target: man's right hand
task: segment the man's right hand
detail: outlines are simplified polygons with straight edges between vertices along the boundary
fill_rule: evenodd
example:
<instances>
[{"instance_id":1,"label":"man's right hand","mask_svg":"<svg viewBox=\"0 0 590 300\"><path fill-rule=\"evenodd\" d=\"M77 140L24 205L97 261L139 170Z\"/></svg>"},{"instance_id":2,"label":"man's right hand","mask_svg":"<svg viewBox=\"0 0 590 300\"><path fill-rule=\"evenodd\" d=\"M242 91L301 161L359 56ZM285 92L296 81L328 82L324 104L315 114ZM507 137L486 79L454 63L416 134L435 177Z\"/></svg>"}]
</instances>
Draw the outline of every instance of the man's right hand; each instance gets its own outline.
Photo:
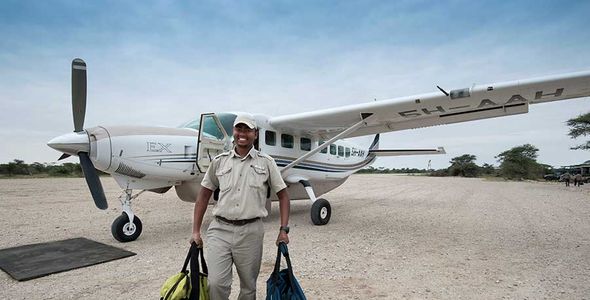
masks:
<instances>
[{"instance_id":1,"label":"man's right hand","mask_svg":"<svg viewBox=\"0 0 590 300\"><path fill-rule=\"evenodd\" d=\"M199 248L202 248L203 246L203 242L200 233L193 233L192 237L191 238L190 243L195 242Z\"/></svg>"}]
</instances>

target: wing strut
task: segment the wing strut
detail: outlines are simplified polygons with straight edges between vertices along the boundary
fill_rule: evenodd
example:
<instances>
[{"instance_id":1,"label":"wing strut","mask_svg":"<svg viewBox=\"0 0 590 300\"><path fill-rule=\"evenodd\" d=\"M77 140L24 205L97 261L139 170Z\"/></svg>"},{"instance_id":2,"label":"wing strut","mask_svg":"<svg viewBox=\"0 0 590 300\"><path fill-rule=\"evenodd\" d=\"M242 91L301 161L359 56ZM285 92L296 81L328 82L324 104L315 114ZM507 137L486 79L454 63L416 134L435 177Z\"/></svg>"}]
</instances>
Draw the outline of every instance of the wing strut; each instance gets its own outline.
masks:
<instances>
[{"instance_id":1,"label":"wing strut","mask_svg":"<svg viewBox=\"0 0 590 300\"><path fill-rule=\"evenodd\" d=\"M287 170L291 168L330 145L336 141L347 136L362 126L367 124L368 120L375 116L373 113L361 113L361 118L362 120L356 123L347 129L317 147L304 155L298 158L283 168L280 172L283 173Z\"/></svg>"}]
</instances>

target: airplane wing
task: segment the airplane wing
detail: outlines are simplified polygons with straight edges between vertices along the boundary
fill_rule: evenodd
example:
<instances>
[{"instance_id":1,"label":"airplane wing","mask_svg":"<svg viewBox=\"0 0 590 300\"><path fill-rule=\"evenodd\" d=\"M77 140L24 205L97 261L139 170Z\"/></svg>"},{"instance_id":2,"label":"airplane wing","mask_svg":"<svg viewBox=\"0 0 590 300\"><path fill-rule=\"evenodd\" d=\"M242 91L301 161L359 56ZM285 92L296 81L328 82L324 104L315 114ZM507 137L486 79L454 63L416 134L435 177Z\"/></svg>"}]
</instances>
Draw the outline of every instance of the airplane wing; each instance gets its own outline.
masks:
<instances>
[{"instance_id":1,"label":"airplane wing","mask_svg":"<svg viewBox=\"0 0 590 300\"><path fill-rule=\"evenodd\" d=\"M270 118L269 122L273 127L296 134L318 135L325 138L333 137L365 119L365 124L346 136L351 137L461 122L519 114L528 112L528 106L532 104L590 96L590 71L530 79L480 85L452 90L448 93L444 91L439 92L365 103Z\"/></svg>"}]
</instances>

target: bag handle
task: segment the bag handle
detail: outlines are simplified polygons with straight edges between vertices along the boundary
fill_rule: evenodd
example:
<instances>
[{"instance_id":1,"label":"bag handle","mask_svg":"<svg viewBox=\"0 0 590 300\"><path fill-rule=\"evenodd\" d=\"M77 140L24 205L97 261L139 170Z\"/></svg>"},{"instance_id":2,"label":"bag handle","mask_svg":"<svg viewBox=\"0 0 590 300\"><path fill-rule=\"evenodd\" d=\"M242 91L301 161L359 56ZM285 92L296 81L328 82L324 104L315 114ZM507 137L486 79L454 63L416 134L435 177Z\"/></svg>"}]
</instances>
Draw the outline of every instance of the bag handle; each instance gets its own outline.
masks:
<instances>
[{"instance_id":1,"label":"bag handle","mask_svg":"<svg viewBox=\"0 0 590 300\"><path fill-rule=\"evenodd\" d=\"M201 251L201 258L202 256L202 249L198 247L196 243L192 241L188 256L190 261L190 280L192 289L191 290L189 298L191 300L195 300L199 299L200 291L199 276L200 278L199 259L199 254Z\"/></svg>"},{"instance_id":2,"label":"bag handle","mask_svg":"<svg viewBox=\"0 0 590 300\"><path fill-rule=\"evenodd\" d=\"M197 246L196 243L192 242L186 258L182 268L181 271L182 272L186 272L187 270L188 265L191 259L191 255L193 251L193 247L195 247Z\"/></svg>"},{"instance_id":3,"label":"bag handle","mask_svg":"<svg viewBox=\"0 0 590 300\"><path fill-rule=\"evenodd\" d=\"M191 248L190 248L186 258L182 269L181 272L183 272L187 271L187 269L188 265L191 260L191 256L195 250L194 251L193 247L196 247L199 258L200 259L200 263L202 267L202 273L207 274L208 274L208 269L204 256L204 251L200 248L197 247L199 246L193 245L194 243L195 242L191 243Z\"/></svg>"},{"instance_id":4,"label":"bag handle","mask_svg":"<svg viewBox=\"0 0 590 300\"><path fill-rule=\"evenodd\" d=\"M186 258L182 267L181 272L185 274L185 277L189 273L187 269L190 261L191 263L191 258L194 252L199 250L198 249L196 243L192 242ZM165 296L160 299L167 299L175 290L180 281L177 281L170 289ZM195 285L192 281L192 277L191 275L190 281L191 285L185 285L184 287L187 293L190 287ZM197 289L199 289L199 287L197 284ZM192 263L191 265L191 271L192 269Z\"/></svg>"},{"instance_id":5,"label":"bag handle","mask_svg":"<svg viewBox=\"0 0 590 300\"><path fill-rule=\"evenodd\" d=\"M283 242L280 242L278 246L277 252L277 256L274 270L272 276L276 277L275 278L279 276L281 255L285 257L287 264L287 271L289 279L289 283L288 283L293 289L295 286L294 281L294 277L290 258L287 245Z\"/></svg>"}]
</instances>

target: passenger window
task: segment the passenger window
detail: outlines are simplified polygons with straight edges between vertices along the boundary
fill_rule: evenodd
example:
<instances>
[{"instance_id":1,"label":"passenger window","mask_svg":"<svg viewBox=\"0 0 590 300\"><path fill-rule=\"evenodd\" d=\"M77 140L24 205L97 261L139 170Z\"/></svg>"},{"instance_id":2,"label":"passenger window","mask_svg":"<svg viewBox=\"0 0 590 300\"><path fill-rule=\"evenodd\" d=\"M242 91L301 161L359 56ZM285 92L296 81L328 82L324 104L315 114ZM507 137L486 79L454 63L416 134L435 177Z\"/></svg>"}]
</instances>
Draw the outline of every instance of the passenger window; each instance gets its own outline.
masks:
<instances>
[{"instance_id":1,"label":"passenger window","mask_svg":"<svg viewBox=\"0 0 590 300\"><path fill-rule=\"evenodd\" d=\"M344 147L342 146L338 146L338 156L343 157L344 155Z\"/></svg>"},{"instance_id":2,"label":"passenger window","mask_svg":"<svg viewBox=\"0 0 590 300\"><path fill-rule=\"evenodd\" d=\"M351 149L348 147L346 147L345 150L345 157L350 157L351 153Z\"/></svg>"},{"instance_id":3,"label":"passenger window","mask_svg":"<svg viewBox=\"0 0 590 300\"><path fill-rule=\"evenodd\" d=\"M281 146L287 148L293 148L294 142L294 138L292 135L286 134L281 134Z\"/></svg>"},{"instance_id":4,"label":"passenger window","mask_svg":"<svg viewBox=\"0 0 590 300\"><path fill-rule=\"evenodd\" d=\"M328 147L323 148L320 152L323 153L327 153L328 149ZM319 146L320 146L326 142L322 140L319 141Z\"/></svg>"},{"instance_id":5,"label":"passenger window","mask_svg":"<svg viewBox=\"0 0 590 300\"><path fill-rule=\"evenodd\" d=\"M311 149L311 139L302 137L301 139L300 137L300 149L306 151L310 151Z\"/></svg>"},{"instance_id":6,"label":"passenger window","mask_svg":"<svg viewBox=\"0 0 590 300\"><path fill-rule=\"evenodd\" d=\"M267 145L274 146L276 145L276 133L273 131L267 131L269 130L265 131L265 142Z\"/></svg>"},{"instance_id":7,"label":"passenger window","mask_svg":"<svg viewBox=\"0 0 590 300\"><path fill-rule=\"evenodd\" d=\"M332 144L328 147L330 147L330 154L335 155L337 154L336 147L336 145Z\"/></svg>"}]
</instances>

